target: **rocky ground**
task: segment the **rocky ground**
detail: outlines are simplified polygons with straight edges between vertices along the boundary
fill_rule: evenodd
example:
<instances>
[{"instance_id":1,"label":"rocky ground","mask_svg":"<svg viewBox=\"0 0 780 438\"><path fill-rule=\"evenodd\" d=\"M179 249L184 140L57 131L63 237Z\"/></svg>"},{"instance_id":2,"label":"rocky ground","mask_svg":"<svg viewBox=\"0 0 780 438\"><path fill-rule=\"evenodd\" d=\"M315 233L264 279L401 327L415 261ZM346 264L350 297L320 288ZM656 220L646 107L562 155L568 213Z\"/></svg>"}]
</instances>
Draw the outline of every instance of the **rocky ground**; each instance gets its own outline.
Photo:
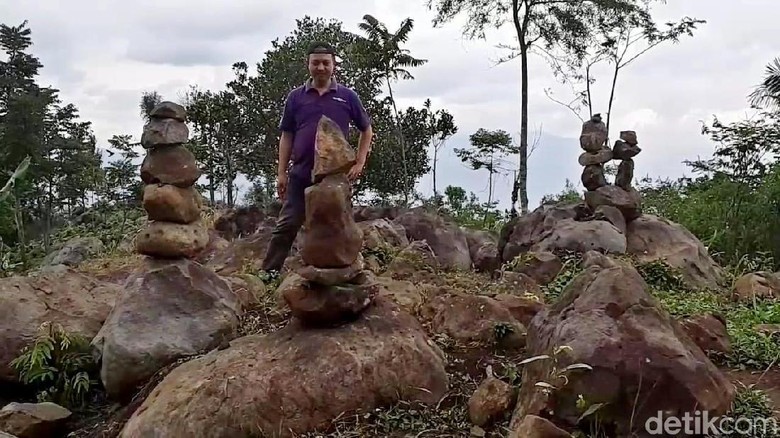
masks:
<instances>
[{"instance_id":1,"label":"rocky ground","mask_svg":"<svg viewBox=\"0 0 780 438\"><path fill-rule=\"evenodd\" d=\"M605 218L595 219L585 203L543 207L507 225L499 236L463 229L426 210L356 208L353 215L363 235L362 259L379 291L371 306L353 321L335 328L308 328L292 317L284 296L300 279L300 239L287 263L284 278L271 282L257 274L274 218L248 210L223 215L209 231L209 244L195 258L164 263L129 254L86 260L75 267L58 266L34 276L0 279L0 395L3 404L18 402L0 412L0 430L18 437L256 436L413 437L641 436L643 421L658 410L681 412L697 409L717 414L765 415L779 405L780 276L767 272L732 273L716 264L699 241L679 225L651 215L641 215L620 231ZM57 325L86 339L82 357L54 347L58 381L22 385L11 361L20 356L45 321L54 323L41 339L58 339ZM42 390L57 396L58 406L35 404ZM32 350L40 352L50 343L40 342ZM79 375L94 384L79 387ZM26 365L36 368L28 349Z\"/></svg>"}]
</instances>

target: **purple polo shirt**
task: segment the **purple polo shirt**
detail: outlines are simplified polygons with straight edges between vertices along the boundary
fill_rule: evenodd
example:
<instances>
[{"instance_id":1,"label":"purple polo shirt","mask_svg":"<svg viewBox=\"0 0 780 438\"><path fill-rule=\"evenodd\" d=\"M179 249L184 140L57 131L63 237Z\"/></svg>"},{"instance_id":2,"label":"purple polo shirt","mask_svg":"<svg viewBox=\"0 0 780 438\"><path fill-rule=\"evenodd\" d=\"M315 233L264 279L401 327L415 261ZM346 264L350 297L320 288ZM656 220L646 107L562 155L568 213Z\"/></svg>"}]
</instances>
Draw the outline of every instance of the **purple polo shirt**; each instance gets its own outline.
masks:
<instances>
[{"instance_id":1,"label":"purple polo shirt","mask_svg":"<svg viewBox=\"0 0 780 438\"><path fill-rule=\"evenodd\" d=\"M347 138L349 131L349 125L352 121L360 131L365 131L369 126L371 121L359 97L355 91L332 80L329 90L321 96L311 84L311 78L305 84L291 91L287 96L280 126L281 130L293 133L293 143L291 157L293 164L290 170L290 175L298 176L310 181L314 162L314 150L317 127L321 116L325 115L337 123Z\"/></svg>"}]
</instances>

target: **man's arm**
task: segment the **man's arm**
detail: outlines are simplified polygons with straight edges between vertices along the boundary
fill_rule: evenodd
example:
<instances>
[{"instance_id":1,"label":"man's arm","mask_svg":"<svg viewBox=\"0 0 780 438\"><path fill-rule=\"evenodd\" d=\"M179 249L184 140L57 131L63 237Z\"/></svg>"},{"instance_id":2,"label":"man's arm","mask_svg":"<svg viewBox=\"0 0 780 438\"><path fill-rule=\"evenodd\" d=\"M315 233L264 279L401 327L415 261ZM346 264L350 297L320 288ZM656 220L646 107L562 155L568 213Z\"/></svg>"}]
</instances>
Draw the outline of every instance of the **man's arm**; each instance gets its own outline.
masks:
<instances>
[{"instance_id":1,"label":"man's arm","mask_svg":"<svg viewBox=\"0 0 780 438\"><path fill-rule=\"evenodd\" d=\"M292 148L293 140L293 136L291 132L286 131L282 131L280 138L279 145L279 151L278 174L279 177L282 178L286 176L290 158Z\"/></svg>"},{"instance_id":2,"label":"man's arm","mask_svg":"<svg viewBox=\"0 0 780 438\"><path fill-rule=\"evenodd\" d=\"M363 167L366 163L373 137L373 130L370 117L367 113L365 108L356 92L353 92L351 105L352 107L352 118L360 133L357 157L356 156L357 164Z\"/></svg>"},{"instance_id":3,"label":"man's arm","mask_svg":"<svg viewBox=\"0 0 780 438\"><path fill-rule=\"evenodd\" d=\"M294 106L295 104L293 92L290 92L286 98L281 120L279 126L281 133L279 144L279 151L278 174L280 178L286 177L292 149L293 138L293 134L295 127Z\"/></svg>"},{"instance_id":4,"label":"man's arm","mask_svg":"<svg viewBox=\"0 0 780 438\"><path fill-rule=\"evenodd\" d=\"M358 151L356 159L358 164L362 166L366 163L370 148L373 136L373 130L371 125L368 125L368 127L360 132L359 141Z\"/></svg>"}]
</instances>

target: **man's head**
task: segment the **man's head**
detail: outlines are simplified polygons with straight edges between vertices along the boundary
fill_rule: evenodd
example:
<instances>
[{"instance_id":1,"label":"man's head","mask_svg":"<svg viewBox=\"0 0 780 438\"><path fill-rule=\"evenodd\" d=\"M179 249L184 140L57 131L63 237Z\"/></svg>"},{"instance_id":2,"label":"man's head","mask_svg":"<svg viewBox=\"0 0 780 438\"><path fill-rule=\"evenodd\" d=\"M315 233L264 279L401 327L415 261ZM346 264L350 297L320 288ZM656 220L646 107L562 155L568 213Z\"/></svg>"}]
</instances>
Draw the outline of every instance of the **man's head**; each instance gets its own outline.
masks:
<instances>
[{"instance_id":1,"label":"man's head","mask_svg":"<svg viewBox=\"0 0 780 438\"><path fill-rule=\"evenodd\" d=\"M315 42L310 45L307 54L307 63L309 72L314 81L322 83L326 82L332 76L335 62L335 51L333 47L326 43L322 42Z\"/></svg>"}]
</instances>

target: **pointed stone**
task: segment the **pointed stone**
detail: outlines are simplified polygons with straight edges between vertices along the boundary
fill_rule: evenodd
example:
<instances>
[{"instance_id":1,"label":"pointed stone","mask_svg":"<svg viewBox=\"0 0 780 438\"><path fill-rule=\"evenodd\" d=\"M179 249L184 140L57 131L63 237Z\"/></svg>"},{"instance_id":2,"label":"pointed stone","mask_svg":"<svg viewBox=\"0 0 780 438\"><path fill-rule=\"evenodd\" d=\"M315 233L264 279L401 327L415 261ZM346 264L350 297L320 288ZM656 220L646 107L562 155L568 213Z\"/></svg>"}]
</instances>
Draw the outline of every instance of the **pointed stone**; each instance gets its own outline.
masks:
<instances>
[{"instance_id":1,"label":"pointed stone","mask_svg":"<svg viewBox=\"0 0 780 438\"><path fill-rule=\"evenodd\" d=\"M634 146L638 144L637 135L635 131L621 131L620 134L620 139L624 141L630 145Z\"/></svg>"},{"instance_id":2,"label":"pointed stone","mask_svg":"<svg viewBox=\"0 0 780 438\"><path fill-rule=\"evenodd\" d=\"M596 114L589 120L583 123L580 139L581 148L589 152L598 152L603 146L607 139L607 129L599 114Z\"/></svg>"},{"instance_id":3,"label":"pointed stone","mask_svg":"<svg viewBox=\"0 0 780 438\"><path fill-rule=\"evenodd\" d=\"M640 153L641 149L637 145L633 145L629 144L622 140L617 140L612 150L614 159L624 160L632 158Z\"/></svg>"},{"instance_id":4,"label":"pointed stone","mask_svg":"<svg viewBox=\"0 0 780 438\"><path fill-rule=\"evenodd\" d=\"M315 143L315 156L313 172L313 182L317 183L322 180L325 176L342 173L347 173L356 162L355 150L350 146L341 129L334 121L326 116L322 116L318 124Z\"/></svg>"},{"instance_id":5,"label":"pointed stone","mask_svg":"<svg viewBox=\"0 0 780 438\"><path fill-rule=\"evenodd\" d=\"M622 160L618 168L616 177L615 181L615 185L622 188L626 190L630 189L633 180L634 168L634 161L631 159L625 159L627 160Z\"/></svg>"}]
</instances>

